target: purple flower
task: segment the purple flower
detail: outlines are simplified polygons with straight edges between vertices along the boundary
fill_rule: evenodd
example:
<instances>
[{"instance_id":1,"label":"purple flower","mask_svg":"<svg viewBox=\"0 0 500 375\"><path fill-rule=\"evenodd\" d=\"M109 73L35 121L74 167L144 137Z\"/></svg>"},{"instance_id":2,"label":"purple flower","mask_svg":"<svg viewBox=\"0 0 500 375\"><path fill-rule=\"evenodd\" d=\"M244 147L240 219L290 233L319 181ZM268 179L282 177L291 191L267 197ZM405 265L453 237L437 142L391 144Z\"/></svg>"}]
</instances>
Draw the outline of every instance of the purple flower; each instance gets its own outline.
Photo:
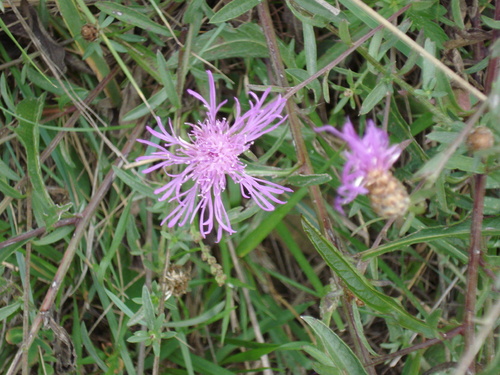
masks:
<instances>
[{"instance_id":1,"label":"purple flower","mask_svg":"<svg viewBox=\"0 0 500 375\"><path fill-rule=\"evenodd\" d=\"M274 196L292 190L274 183L248 175L245 171L246 165L239 159L239 155L248 150L258 137L275 129L287 119L281 113L287 101L280 96L269 104L263 105L271 89L266 90L260 98L252 92L249 93L256 102L250 102L250 109L243 114L236 98L236 113L234 121L231 127L225 118L216 119L217 113L226 101L217 105L215 83L211 72L207 71L209 81L210 93L208 101L195 91L187 90L190 94L202 102L207 109L206 118L196 124L189 124L192 128L189 134L189 140L185 140L176 135L169 120L169 132L157 117L157 122L161 132L146 127L150 133L165 143L159 145L147 140L137 140L158 150L149 155L140 157L136 160L146 160L156 163L142 172L147 173L163 168L171 179L167 184L155 190L155 194L160 194L159 201L177 202L177 206L162 220L161 225L167 222L169 228L177 225L182 226L193 221L198 212L200 216L200 232L204 238L217 226L217 243L221 239L223 230L231 234L235 232L232 228L221 196L226 187L228 175L235 183L240 184L242 196L246 198L252 198L259 207L266 211L274 210L274 203L282 204L287 203ZM175 174L170 167L174 165L185 166L179 173Z\"/></svg>"},{"instance_id":2,"label":"purple flower","mask_svg":"<svg viewBox=\"0 0 500 375\"><path fill-rule=\"evenodd\" d=\"M389 191L385 191L379 182L382 175L386 184L389 180L393 189L399 189L398 194L402 196L405 201L405 211L408 205L407 191L401 192L402 184L393 177L390 169L401 154L401 148L397 145L389 146L389 138L386 132L376 127L373 121L368 121L365 135L362 139L357 135L350 120L347 120L341 132L329 125L313 129L317 132L327 131L344 140L347 144L350 150L343 153L346 161L342 174L341 185L338 190L339 195L335 201L335 207L338 211L343 213L342 205L349 203L355 199L359 194L372 194L371 199L374 206L373 194L376 189L378 199L383 199L383 204L394 204L388 200L393 196L386 196ZM377 201L377 205L382 204Z\"/></svg>"}]
</instances>

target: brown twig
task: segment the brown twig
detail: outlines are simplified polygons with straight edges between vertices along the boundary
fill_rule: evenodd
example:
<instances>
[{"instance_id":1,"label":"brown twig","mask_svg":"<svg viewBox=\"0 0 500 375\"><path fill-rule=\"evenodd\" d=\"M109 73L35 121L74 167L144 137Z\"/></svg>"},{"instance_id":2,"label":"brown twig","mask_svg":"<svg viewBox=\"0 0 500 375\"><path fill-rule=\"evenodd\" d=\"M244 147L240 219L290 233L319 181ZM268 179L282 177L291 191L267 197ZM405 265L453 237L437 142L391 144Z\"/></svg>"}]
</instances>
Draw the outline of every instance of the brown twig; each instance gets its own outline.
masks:
<instances>
[{"instance_id":1,"label":"brown twig","mask_svg":"<svg viewBox=\"0 0 500 375\"><path fill-rule=\"evenodd\" d=\"M451 339L456 336L463 333L464 326L459 326L445 333L442 333L442 338L433 338L407 348L402 349L396 352L385 355L375 359L369 364L374 366L385 362L389 360L407 355L418 350L424 349Z\"/></svg>"},{"instance_id":2,"label":"brown twig","mask_svg":"<svg viewBox=\"0 0 500 375\"><path fill-rule=\"evenodd\" d=\"M28 240L32 238L39 237L46 233L47 229L46 227L39 227L41 228L34 229L8 239L0 243L0 250L9 246L16 243L22 242ZM77 224L81 217L79 215L71 218L63 219L55 223L53 227L54 229L59 228L64 226L73 225Z\"/></svg>"},{"instance_id":3,"label":"brown twig","mask_svg":"<svg viewBox=\"0 0 500 375\"><path fill-rule=\"evenodd\" d=\"M285 74L285 71L279 50L274 29L267 2L263 1L258 7L260 22L266 37L271 62L278 84L282 87L287 87L288 85ZM304 174L312 174L314 173L302 134L300 121L297 116L297 110L295 104L288 99L286 107L291 130L299 164ZM323 198L319 186L310 186L309 190L314 202L317 216L321 231L327 235L335 246L340 249L341 244L334 234L329 217L327 213ZM286 95L290 97L290 93Z\"/></svg>"},{"instance_id":4,"label":"brown twig","mask_svg":"<svg viewBox=\"0 0 500 375\"><path fill-rule=\"evenodd\" d=\"M469 260L467 274L467 288L465 298L464 333L464 352L468 352L474 344L475 338L475 313L477 297L478 269L481 256L481 232L483 219L485 190L486 186L486 175L479 174L474 177L475 184L474 195L474 202L471 227L471 236L469 252ZM475 364L472 360L468 369L471 374L475 374Z\"/></svg>"},{"instance_id":5,"label":"brown twig","mask_svg":"<svg viewBox=\"0 0 500 375\"><path fill-rule=\"evenodd\" d=\"M500 67L500 57L491 57L489 61L488 66L486 71L484 87L486 95L490 93L493 83L496 81ZM495 3L495 12L494 19L498 21L500 18L500 1L496 0ZM500 37L500 29L493 29L493 38L491 43L492 47Z\"/></svg>"}]
</instances>

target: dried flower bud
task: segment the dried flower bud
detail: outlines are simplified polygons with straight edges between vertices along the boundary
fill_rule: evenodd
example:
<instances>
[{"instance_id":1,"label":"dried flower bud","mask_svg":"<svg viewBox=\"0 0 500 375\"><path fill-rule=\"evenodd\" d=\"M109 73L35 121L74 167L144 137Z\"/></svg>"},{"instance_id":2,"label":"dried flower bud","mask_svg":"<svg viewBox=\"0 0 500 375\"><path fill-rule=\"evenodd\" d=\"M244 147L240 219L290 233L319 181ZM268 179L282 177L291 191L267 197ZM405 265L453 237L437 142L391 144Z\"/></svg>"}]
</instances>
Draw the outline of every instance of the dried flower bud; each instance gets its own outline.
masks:
<instances>
[{"instance_id":1,"label":"dried flower bud","mask_svg":"<svg viewBox=\"0 0 500 375\"><path fill-rule=\"evenodd\" d=\"M490 129L484 126L479 126L474 129L467 137L466 144L469 150L473 152L488 149L492 147L494 143L494 139L493 134Z\"/></svg>"},{"instance_id":2,"label":"dried flower bud","mask_svg":"<svg viewBox=\"0 0 500 375\"><path fill-rule=\"evenodd\" d=\"M99 32L96 26L91 24L86 24L82 26L81 30L81 34L84 39L91 42L95 40L99 37Z\"/></svg>"},{"instance_id":3,"label":"dried flower bud","mask_svg":"<svg viewBox=\"0 0 500 375\"><path fill-rule=\"evenodd\" d=\"M165 281L167 288L167 293L177 297L182 295L186 293L189 282L191 278L190 274L190 270L185 270L182 266L178 265L172 265L169 269L165 275Z\"/></svg>"},{"instance_id":4,"label":"dried flower bud","mask_svg":"<svg viewBox=\"0 0 500 375\"><path fill-rule=\"evenodd\" d=\"M366 186L373 210L380 216L386 218L402 217L407 211L410 203L410 200L406 189L400 181L394 177L390 171L382 170L373 170L368 173L367 178Z\"/></svg>"}]
</instances>

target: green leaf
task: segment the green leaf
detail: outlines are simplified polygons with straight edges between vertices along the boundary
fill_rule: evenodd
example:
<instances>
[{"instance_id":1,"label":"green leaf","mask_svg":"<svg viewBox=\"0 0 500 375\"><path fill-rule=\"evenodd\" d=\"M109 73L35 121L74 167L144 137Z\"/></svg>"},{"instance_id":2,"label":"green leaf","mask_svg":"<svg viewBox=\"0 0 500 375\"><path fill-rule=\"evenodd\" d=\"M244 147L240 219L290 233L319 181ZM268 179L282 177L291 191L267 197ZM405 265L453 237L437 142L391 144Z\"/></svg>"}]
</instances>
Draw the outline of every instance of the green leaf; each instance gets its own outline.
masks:
<instances>
[{"instance_id":1,"label":"green leaf","mask_svg":"<svg viewBox=\"0 0 500 375\"><path fill-rule=\"evenodd\" d=\"M380 101L386 97L387 93L392 89L387 85L385 81L381 81L373 88L364 100L359 113L361 115L365 114L371 111L375 105L377 105Z\"/></svg>"},{"instance_id":2,"label":"green leaf","mask_svg":"<svg viewBox=\"0 0 500 375\"><path fill-rule=\"evenodd\" d=\"M26 240L22 241L16 242L12 244L1 249L0 250L0 264L4 261L13 253L18 249L25 245L28 241L29 240Z\"/></svg>"},{"instance_id":3,"label":"green leaf","mask_svg":"<svg viewBox=\"0 0 500 375\"><path fill-rule=\"evenodd\" d=\"M38 240L33 241L33 244L40 246L51 244L56 242L68 235L74 230L74 226L63 226L65 227L58 228L42 238Z\"/></svg>"},{"instance_id":4,"label":"green leaf","mask_svg":"<svg viewBox=\"0 0 500 375\"><path fill-rule=\"evenodd\" d=\"M118 167L114 166L113 165L113 169L117 177L121 180L127 185L135 191L146 197L152 198L152 199L156 200L157 198L153 191L152 187L148 186L144 181L130 171L124 170Z\"/></svg>"},{"instance_id":5,"label":"green leaf","mask_svg":"<svg viewBox=\"0 0 500 375\"><path fill-rule=\"evenodd\" d=\"M162 36L171 37L172 35L168 28L160 25L143 14L126 6L112 2L104 1L100 1L93 4L103 12L121 21L126 24L136 26L147 31L149 31Z\"/></svg>"},{"instance_id":6,"label":"green leaf","mask_svg":"<svg viewBox=\"0 0 500 375\"><path fill-rule=\"evenodd\" d=\"M7 179L11 180L16 181L20 180L20 178L15 172L11 170L7 164L1 160L0 161L0 176L6 177Z\"/></svg>"},{"instance_id":7,"label":"green leaf","mask_svg":"<svg viewBox=\"0 0 500 375\"><path fill-rule=\"evenodd\" d=\"M21 302L14 302L13 304L0 308L0 321L1 321L7 318L18 310L21 306L22 305Z\"/></svg>"},{"instance_id":8,"label":"green leaf","mask_svg":"<svg viewBox=\"0 0 500 375\"><path fill-rule=\"evenodd\" d=\"M338 24L343 19L338 14L338 10L330 5L330 11L316 1L306 0L287 0L286 2L289 8L295 16L303 23L318 27L324 27L331 23ZM327 2L325 6L329 6Z\"/></svg>"},{"instance_id":9,"label":"green leaf","mask_svg":"<svg viewBox=\"0 0 500 375\"><path fill-rule=\"evenodd\" d=\"M12 187L6 182L0 179L0 192L1 192L7 196L9 196L16 199L22 199L26 196L22 194L17 190Z\"/></svg>"},{"instance_id":10,"label":"green leaf","mask_svg":"<svg viewBox=\"0 0 500 375\"><path fill-rule=\"evenodd\" d=\"M456 25L462 30L466 29L465 28L460 5L462 3L461 0L451 0L451 5L452 15Z\"/></svg>"},{"instance_id":11,"label":"green leaf","mask_svg":"<svg viewBox=\"0 0 500 375\"><path fill-rule=\"evenodd\" d=\"M81 335L83 344L86 350L89 355L101 369L103 373L107 373L108 368L107 364L101 359L90 338L84 322L82 322L81 325Z\"/></svg>"},{"instance_id":12,"label":"green leaf","mask_svg":"<svg viewBox=\"0 0 500 375\"><path fill-rule=\"evenodd\" d=\"M323 184L331 180L333 178L328 174L312 174L310 175L299 175L291 176L287 179L288 183L294 186L301 187Z\"/></svg>"},{"instance_id":13,"label":"green leaf","mask_svg":"<svg viewBox=\"0 0 500 375\"><path fill-rule=\"evenodd\" d=\"M298 82L302 82L310 77L310 74L306 71L302 69L292 68L288 69L286 69L286 73L292 77ZM322 88L320 83L318 79L315 79L305 87L311 90L312 90L317 100L321 97L322 92Z\"/></svg>"},{"instance_id":14,"label":"green leaf","mask_svg":"<svg viewBox=\"0 0 500 375\"><path fill-rule=\"evenodd\" d=\"M164 327L174 328L187 327L196 325L204 323L216 316L224 309L225 304L224 300L210 309L201 314L195 318L178 321L168 322L164 323Z\"/></svg>"},{"instance_id":15,"label":"green leaf","mask_svg":"<svg viewBox=\"0 0 500 375\"><path fill-rule=\"evenodd\" d=\"M341 373L361 375L368 374L359 360L346 343L328 327L321 321L311 317L303 316L302 318L311 327L321 343L324 351L334 364L336 366L341 370Z\"/></svg>"},{"instance_id":16,"label":"green leaf","mask_svg":"<svg viewBox=\"0 0 500 375\"><path fill-rule=\"evenodd\" d=\"M109 290L105 288L104 289L105 291L108 296L117 307L126 315L130 318L134 316L134 312L117 296L114 294Z\"/></svg>"},{"instance_id":17,"label":"green leaf","mask_svg":"<svg viewBox=\"0 0 500 375\"><path fill-rule=\"evenodd\" d=\"M161 81L165 89L167 96L170 100L173 107L177 108L181 108L181 102L177 93L176 88L176 83L172 74L167 68L167 64L165 59L163 55L160 50L157 53L157 60L159 73Z\"/></svg>"},{"instance_id":18,"label":"green leaf","mask_svg":"<svg viewBox=\"0 0 500 375\"><path fill-rule=\"evenodd\" d=\"M228 59L233 57L244 58L251 58L268 57L269 53L266 40L261 28L257 25L252 23L247 23L235 29L226 23L222 30L218 28L207 32L200 36L195 38L193 42L193 51L198 54L207 61ZM176 53L167 62L168 69L175 69L178 65L178 54ZM280 49L283 56L287 55L281 42ZM216 35L215 39L212 38Z\"/></svg>"},{"instance_id":19,"label":"green leaf","mask_svg":"<svg viewBox=\"0 0 500 375\"><path fill-rule=\"evenodd\" d=\"M42 112L45 100L45 94L37 99L33 98L25 99L17 105L16 112L19 117L19 126L15 131L26 150L27 156L27 171L32 187L32 198L34 213L39 226L51 227L59 218L59 214L58 209L50 197L45 186L42 175L41 169L39 147L39 129L38 125Z\"/></svg>"},{"instance_id":20,"label":"green leaf","mask_svg":"<svg viewBox=\"0 0 500 375\"><path fill-rule=\"evenodd\" d=\"M149 107L144 103L139 104L139 105L128 112L124 115L122 121L126 122L133 121L146 115L148 115L152 112L150 111L155 109L164 103L168 99L166 88L164 87L154 94L148 99Z\"/></svg>"},{"instance_id":21,"label":"green leaf","mask_svg":"<svg viewBox=\"0 0 500 375\"><path fill-rule=\"evenodd\" d=\"M144 315L146 322L146 324L149 329L153 329L154 328L155 318L156 317L154 308L149 291L146 285L144 285L142 289L142 304L144 308Z\"/></svg>"},{"instance_id":22,"label":"green leaf","mask_svg":"<svg viewBox=\"0 0 500 375\"><path fill-rule=\"evenodd\" d=\"M416 318L403 309L394 299L389 297L375 289L368 281L351 263L343 254L321 235L317 229L306 219L302 218L303 228L316 249L331 268L342 280L351 292L369 307L406 328L423 334L428 337L434 337L435 333L433 329L424 322Z\"/></svg>"},{"instance_id":23,"label":"green leaf","mask_svg":"<svg viewBox=\"0 0 500 375\"><path fill-rule=\"evenodd\" d=\"M481 18L482 21L489 27L496 30L500 30L500 20L495 20L486 16L482 15Z\"/></svg>"},{"instance_id":24,"label":"green leaf","mask_svg":"<svg viewBox=\"0 0 500 375\"><path fill-rule=\"evenodd\" d=\"M293 194L291 196L286 204L277 206L274 211L268 214L255 229L247 233L245 237L241 241L236 249L237 254L241 257L243 257L258 246L263 239L267 237L267 236L286 215L307 193L307 188L301 188Z\"/></svg>"},{"instance_id":25,"label":"green leaf","mask_svg":"<svg viewBox=\"0 0 500 375\"><path fill-rule=\"evenodd\" d=\"M211 18L209 22L212 23L218 23L227 21L235 18L247 12L260 3L263 0L232 0L215 14Z\"/></svg>"},{"instance_id":26,"label":"green leaf","mask_svg":"<svg viewBox=\"0 0 500 375\"><path fill-rule=\"evenodd\" d=\"M407 246L417 243L430 243L445 239L466 239L470 237L471 220L467 220L459 224L448 226L426 228L418 231L396 241L391 242L370 250L364 251L361 255L361 260L367 260L385 253L398 250ZM500 217L496 217L492 218L488 218L483 221L482 234L484 236L496 236L500 235ZM462 261L467 261L467 256L464 254L461 258Z\"/></svg>"},{"instance_id":27,"label":"green leaf","mask_svg":"<svg viewBox=\"0 0 500 375\"><path fill-rule=\"evenodd\" d=\"M109 248L105 249L105 253L101 261L97 272L97 276L100 281L103 280L107 270L110 265L113 258L122 242L123 237L124 237L128 220L131 218L130 211L132 204L132 200L130 200L120 216L118 223L113 234L113 239Z\"/></svg>"}]
</instances>

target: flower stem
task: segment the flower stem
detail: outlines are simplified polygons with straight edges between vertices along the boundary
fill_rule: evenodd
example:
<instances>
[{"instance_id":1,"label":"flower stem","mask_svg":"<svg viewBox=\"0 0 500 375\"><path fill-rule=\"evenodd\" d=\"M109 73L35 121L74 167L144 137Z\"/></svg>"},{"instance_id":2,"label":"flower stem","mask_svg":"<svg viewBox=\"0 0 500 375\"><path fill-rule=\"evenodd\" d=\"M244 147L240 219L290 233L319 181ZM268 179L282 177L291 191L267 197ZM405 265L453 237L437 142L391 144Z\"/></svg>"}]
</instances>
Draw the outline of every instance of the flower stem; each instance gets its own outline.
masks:
<instances>
[{"instance_id":1,"label":"flower stem","mask_svg":"<svg viewBox=\"0 0 500 375\"><path fill-rule=\"evenodd\" d=\"M268 47L272 66L278 83L282 87L288 87L284 66L280 54L267 2L263 0L258 6L259 18L266 37ZM296 114L298 113L293 102L290 100L287 101L287 112L299 164L304 174L313 174L314 172L302 134L300 122ZM344 251L341 243L334 233L329 217L327 213L324 199L318 186L314 185L309 188L321 231L340 251ZM356 350L367 370L370 375L375 375L375 369L372 365L367 365L370 361L370 357L368 352L365 347L361 338L363 333L358 331L355 322L351 303L346 293L344 293L343 302L351 336L355 343ZM292 94L288 93L288 97Z\"/></svg>"},{"instance_id":2,"label":"flower stem","mask_svg":"<svg viewBox=\"0 0 500 375\"><path fill-rule=\"evenodd\" d=\"M271 62L278 84L282 87L287 87L288 85L285 74L285 70L280 53L267 2L264 1L257 6L261 25L265 34L269 51ZM312 174L314 173L302 134L300 121L297 116L298 111L293 101L288 100L286 106L292 134L297 155L298 163L304 174ZM340 243L334 234L321 192L318 186L315 185L308 188L315 204L315 208L321 232L325 233L335 246L341 250Z\"/></svg>"},{"instance_id":3,"label":"flower stem","mask_svg":"<svg viewBox=\"0 0 500 375\"><path fill-rule=\"evenodd\" d=\"M475 338L475 311L477 299L478 270L481 257L481 232L483 219L484 201L486 181L486 174L477 174L474 178L474 202L471 227L471 236L469 252L469 261L467 273L467 287L465 299L464 334L464 353L468 351L474 346ZM469 366L469 374L475 374L475 362L472 360Z\"/></svg>"}]
</instances>

